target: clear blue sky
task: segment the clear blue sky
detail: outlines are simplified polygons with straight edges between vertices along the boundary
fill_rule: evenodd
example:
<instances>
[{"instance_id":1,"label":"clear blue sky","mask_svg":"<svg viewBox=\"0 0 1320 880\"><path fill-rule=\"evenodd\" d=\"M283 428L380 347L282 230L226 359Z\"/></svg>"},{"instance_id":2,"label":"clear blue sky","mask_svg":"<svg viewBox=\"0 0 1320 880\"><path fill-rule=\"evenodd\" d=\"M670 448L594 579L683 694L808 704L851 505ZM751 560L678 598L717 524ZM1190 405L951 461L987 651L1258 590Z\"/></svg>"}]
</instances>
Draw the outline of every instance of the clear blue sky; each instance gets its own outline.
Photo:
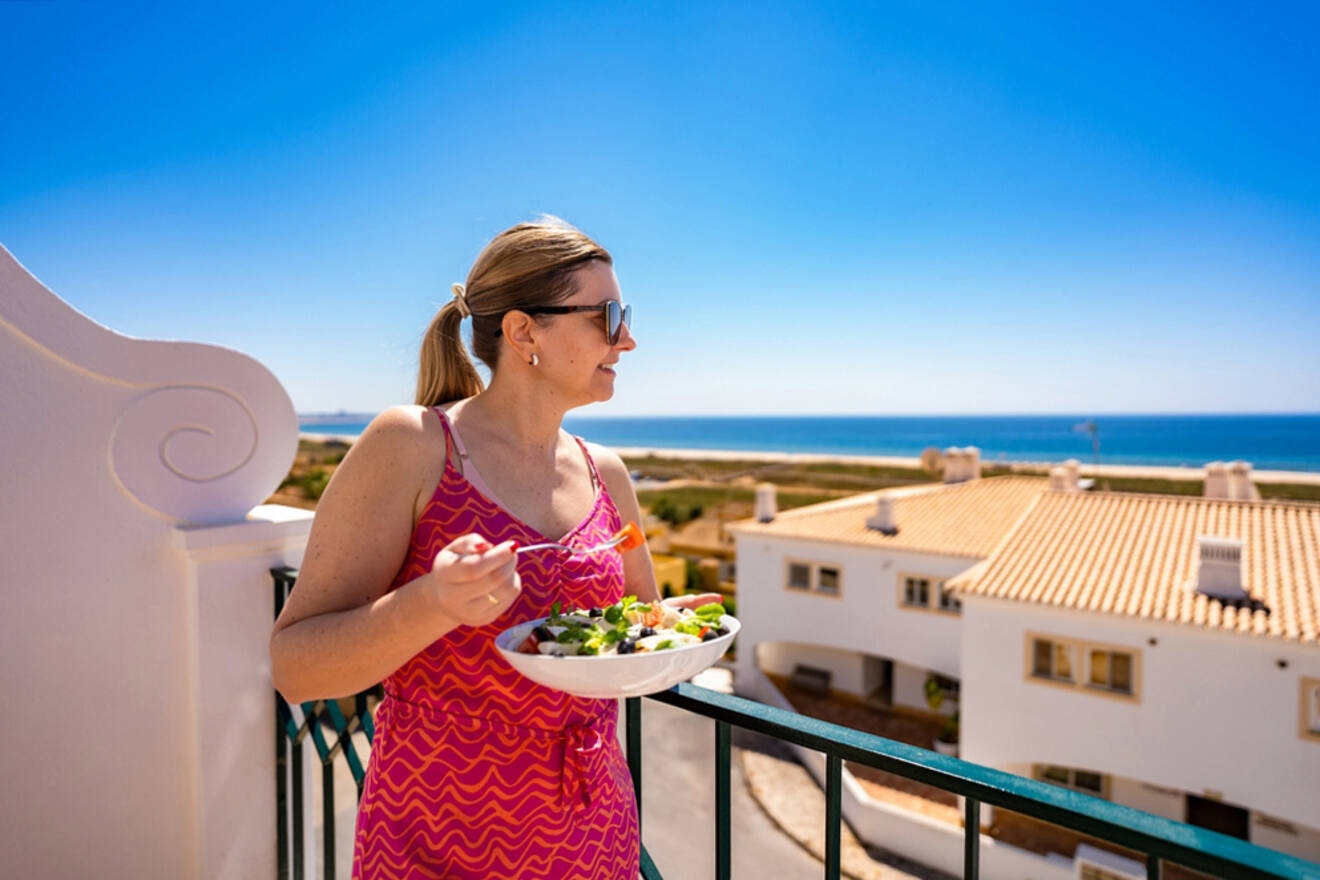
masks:
<instances>
[{"instance_id":1,"label":"clear blue sky","mask_svg":"<svg viewBox=\"0 0 1320 880\"><path fill-rule=\"evenodd\" d=\"M652 12L648 4L504 4L424 11L393 4L132 5L106 2L0 2L0 241L46 284L92 318L130 336L211 341L253 354L282 380L300 411L372 411L410 400L420 333L486 240L507 225L549 211L578 224L612 251L641 346L622 361L615 399L594 414L779 413L1320 412L1320 17L1313 3L1158 8L1151 4L692 4Z\"/></svg>"}]
</instances>

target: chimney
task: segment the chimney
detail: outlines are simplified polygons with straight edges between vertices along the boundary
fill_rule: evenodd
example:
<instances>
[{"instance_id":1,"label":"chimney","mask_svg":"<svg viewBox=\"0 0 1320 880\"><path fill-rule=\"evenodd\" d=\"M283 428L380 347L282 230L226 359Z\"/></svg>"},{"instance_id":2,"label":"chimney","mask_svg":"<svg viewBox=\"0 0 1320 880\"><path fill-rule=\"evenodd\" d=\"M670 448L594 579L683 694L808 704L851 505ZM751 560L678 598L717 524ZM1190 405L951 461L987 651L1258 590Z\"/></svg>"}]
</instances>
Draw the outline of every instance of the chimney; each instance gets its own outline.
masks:
<instances>
[{"instance_id":1,"label":"chimney","mask_svg":"<svg viewBox=\"0 0 1320 880\"><path fill-rule=\"evenodd\" d=\"M1206 467L1203 495L1207 498L1218 499L1226 499L1230 497L1230 491L1228 467L1224 462L1209 462Z\"/></svg>"},{"instance_id":2,"label":"chimney","mask_svg":"<svg viewBox=\"0 0 1320 880\"><path fill-rule=\"evenodd\" d=\"M756 487L755 516L758 522L765 523L773 521L777 514L777 487L771 483L761 483Z\"/></svg>"},{"instance_id":3,"label":"chimney","mask_svg":"<svg viewBox=\"0 0 1320 880\"><path fill-rule=\"evenodd\" d=\"M882 494L877 497L876 510L866 523L867 527L877 530L886 535L891 536L898 533L898 528L895 519L894 499L890 495Z\"/></svg>"},{"instance_id":4,"label":"chimney","mask_svg":"<svg viewBox=\"0 0 1320 880\"><path fill-rule=\"evenodd\" d=\"M1235 500L1260 500L1260 495L1251 478L1252 464L1239 460L1229 463L1228 468L1228 497Z\"/></svg>"},{"instance_id":5,"label":"chimney","mask_svg":"<svg viewBox=\"0 0 1320 880\"><path fill-rule=\"evenodd\" d=\"M949 447L944 450L944 460L943 483L960 483L964 478L962 477L963 463L962 450L956 447Z\"/></svg>"},{"instance_id":6,"label":"chimney","mask_svg":"<svg viewBox=\"0 0 1320 880\"><path fill-rule=\"evenodd\" d=\"M964 450L965 457L966 479L971 480L979 479L981 475L980 449L977 447L966 447Z\"/></svg>"},{"instance_id":7,"label":"chimney","mask_svg":"<svg viewBox=\"0 0 1320 880\"><path fill-rule=\"evenodd\" d=\"M976 447L951 447L945 450L944 483L957 483L980 478L980 450Z\"/></svg>"},{"instance_id":8,"label":"chimney","mask_svg":"<svg viewBox=\"0 0 1320 880\"><path fill-rule=\"evenodd\" d=\"M1069 459L1062 464L1051 468L1049 472L1049 487L1050 491L1069 492L1077 492L1081 490L1080 483L1080 463L1075 459Z\"/></svg>"},{"instance_id":9,"label":"chimney","mask_svg":"<svg viewBox=\"0 0 1320 880\"><path fill-rule=\"evenodd\" d=\"M1235 539L1215 536L1201 535L1196 539L1198 566L1192 585L1195 591L1220 600L1245 600L1248 596L1242 584L1242 553L1245 542Z\"/></svg>"}]
</instances>

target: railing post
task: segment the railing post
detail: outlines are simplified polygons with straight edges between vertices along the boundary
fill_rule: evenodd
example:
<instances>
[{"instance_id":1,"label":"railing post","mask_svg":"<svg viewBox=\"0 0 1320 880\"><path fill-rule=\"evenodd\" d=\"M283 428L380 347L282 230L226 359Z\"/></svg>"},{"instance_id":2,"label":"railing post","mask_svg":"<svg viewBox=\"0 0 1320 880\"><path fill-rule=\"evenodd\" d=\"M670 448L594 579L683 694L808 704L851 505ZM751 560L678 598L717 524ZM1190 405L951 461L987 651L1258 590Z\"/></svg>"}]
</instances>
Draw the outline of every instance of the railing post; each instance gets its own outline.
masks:
<instances>
[{"instance_id":1,"label":"railing post","mask_svg":"<svg viewBox=\"0 0 1320 880\"><path fill-rule=\"evenodd\" d=\"M964 844L964 880L977 880L979 872L980 802L977 798L965 797Z\"/></svg>"},{"instance_id":2,"label":"railing post","mask_svg":"<svg viewBox=\"0 0 1320 880\"><path fill-rule=\"evenodd\" d=\"M731 728L727 722L717 720L715 724L716 742L715 767L716 821L716 877L720 880L728 880L731 876L731 809L730 805L731 785Z\"/></svg>"},{"instance_id":3,"label":"railing post","mask_svg":"<svg viewBox=\"0 0 1320 880\"><path fill-rule=\"evenodd\" d=\"M639 845L641 840L642 798L641 711L641 697L634 697L625 699L627 757L634 788L637 811Z\"/></svg>"},{"instance_id":4,"label":"railing post","mask_svg":"<svg viewBox=\"0 0 1320 880\"><path fill-rule=\"evenodd\" d=\"M842 759L835 754L827 754L827 795L825 880L839 880L841 869L841 781Z\"/></svg>"},{"instance_id":5,"label":"railing post","mask_svg":"<svg viewBox=\"0 0 1320 880\"><path fill-rule=\"evenodd\" d=\"M1161 870L1160 860L1155 854L1148 854L1147 859L1147 880L1160 880Z\"/></svg>"},{"instance_id":6,"label":"railing post","mask_svg":"<svg viewBox=\"0 0 1320 880\"><path fill-rule=\"evenodd\" d=\"M300 742L294 742L291 748L291 763L292 817L293 877L297 880L305 880L304 799L302 772L303 767L302 746Z\"/></svg>"},{"instance_id":7,"label":"railing post","mask_svg":"<svg viewBox=\"0 0 1320 880\"><path fill-rule=\"evenodd\" d=\"M335 880L335 840L334 770L333 761L322 761L323 812L323 854L326 880ZM312 723L320 723L314 719Z\"/></svg>"}]
</instances>

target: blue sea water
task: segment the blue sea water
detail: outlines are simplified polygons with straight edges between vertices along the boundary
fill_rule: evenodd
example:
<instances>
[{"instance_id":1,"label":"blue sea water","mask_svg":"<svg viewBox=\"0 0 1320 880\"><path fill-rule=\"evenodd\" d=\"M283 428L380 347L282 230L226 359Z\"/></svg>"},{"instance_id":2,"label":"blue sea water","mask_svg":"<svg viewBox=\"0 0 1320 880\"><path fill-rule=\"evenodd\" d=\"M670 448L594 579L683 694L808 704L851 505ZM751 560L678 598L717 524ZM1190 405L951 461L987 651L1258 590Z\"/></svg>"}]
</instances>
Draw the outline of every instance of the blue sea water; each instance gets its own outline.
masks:
<instances>
[{"instance_id":1,"label":"blue sea water","mask_svg":"<svg viewBox=\"0 0 1320 880\"><path fill-rule=\"evenodd\" d=\"M1079 428L1086 416L799 416L733 417L693 416L689 417L570 417L565 420L566 429L596 442L615 447L765 451L849 455L917 456L925 447L978 446L984 461L1057 461L1073 457L1088 463L1094 461L1091 437ZM1171 465L1201 466L1209 461L1244 459L1258 469L1320 471L1320 414L1301 415L1115 415L1094 417L1100 442L1100 462L1107 464ZM331 418L300 418L302 432L357 435L364 429L370 417L349 415Z\"/></svg>"}]
</instances>

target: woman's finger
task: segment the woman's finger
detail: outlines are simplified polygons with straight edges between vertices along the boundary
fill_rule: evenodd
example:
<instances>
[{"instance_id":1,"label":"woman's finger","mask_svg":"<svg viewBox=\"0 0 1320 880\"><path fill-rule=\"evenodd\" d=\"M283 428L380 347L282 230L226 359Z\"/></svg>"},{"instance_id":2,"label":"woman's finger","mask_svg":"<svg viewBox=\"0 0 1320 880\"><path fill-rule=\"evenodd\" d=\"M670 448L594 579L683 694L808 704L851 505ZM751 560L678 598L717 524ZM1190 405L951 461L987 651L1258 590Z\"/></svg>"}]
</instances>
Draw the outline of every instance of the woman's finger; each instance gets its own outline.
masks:
<instances>
[{"instance_id":1,"label":"woman's finger","mask_svg":"<svg viewBox=\"0 0 1320 880\"><path fill-rule=\"evenodd\" d=\"M449 579L457 584L481 579L503 566L516 561L515 551L518 543L514 541L506 541L482 553L469 553L465 555L459 555L447 560L450 570ZM447 547L442 553L449 552Z\"/></svg>"},{"instance_id":2,"label":"woman's finger","mask_svg":"<svg viewBox=\"0 0 1320 880\"><path fill-rule=\"evenodd\" d=\"M707 604L718 603L723 604L724 595L717 593L705 593L696 595L685 595L664 599L663 603L672 607L694 609Z\"/></svg>"}]
</instances>

